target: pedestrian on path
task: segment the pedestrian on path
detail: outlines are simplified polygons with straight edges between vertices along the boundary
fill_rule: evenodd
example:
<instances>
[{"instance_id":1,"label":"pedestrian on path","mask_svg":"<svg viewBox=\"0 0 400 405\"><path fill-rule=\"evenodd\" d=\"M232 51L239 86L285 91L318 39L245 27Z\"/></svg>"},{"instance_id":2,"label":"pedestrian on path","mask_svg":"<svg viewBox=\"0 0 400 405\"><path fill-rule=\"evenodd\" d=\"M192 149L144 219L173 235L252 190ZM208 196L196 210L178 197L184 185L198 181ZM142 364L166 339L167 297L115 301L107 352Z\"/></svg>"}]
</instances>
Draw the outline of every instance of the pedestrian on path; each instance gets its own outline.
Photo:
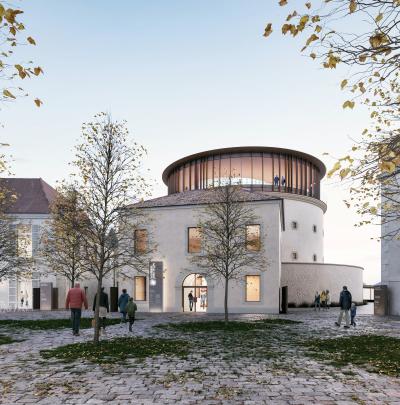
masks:
<instances>
[{"instance_id":1,"label":"pedestrian on path","mask_svg":"<svg viewBox=\"0 0 400 405\"><path fill-rule=\"evenodd\" d=\"M331 304L331 300L329 290L326 290L326 309L328 310L330 308Z\"/></svg>"},{"instance_id":2,"label":"pedestrian on path","mask_svg":"<svg viewBox=\"0 0 400 405\"><path fill-rule=\"evenodd\" d=\"M356 327L355 319L357 310L356 308L356 304L353 302L351 306L350 312L351 314L351 325L355 327Z\"/></svg>"},{"instance_id":3,"label":"pedestrian on path","mask_svg":"<svg viewBox=\"0 0 400 405\"><path fill-rule=\"evenodd\" d=\"M104 292L104 287L101 287L101 290L99 304L99 312L100 324L100 328L102 328L104 333L105 333L106 325L106 320L107 314L109 311L109 302L107 293ZM97 294L96 292L93 303L93 311L95 311L96 306Z\"/></svg>"},{"instance_id":4,"label":"pedestrian on path","mask_svg":"<svg viewBox=\"0 0 400 405\"><path fill-rule=\"evenodd\" d=\"M135 315L137 310L137 306L132 297L130 297L128 302L126 306L126 312L128 316L129 326L129 331L132 332L133 332L132 327L134 323L135 319Z\"/></svg>"},{"instance_id":5,"label":"pedestrian on path","mask_svg":"<svg viewBox=\"0 0 400 405\"><path fill-rule=\"evenodd\" d=\"M318 291L316 291L314 299L314 308L315 312L318 306L319 310L321 309L321 302L320 304L321 297Z\"/></svg>"},{"instance_id":6,"label":"pedestrian on path","mask_svg":"<svg viewBox=\"0 0 400 405\"><path fill-rule=\"evenodd\" d=\"M193 309L194 297L192 291L190 291L188 295L189 304L189 308L191 312Z\"/></svg>"},{"instance_id":7,"label":"pedestrian on path","mask_svg":"<svg viewBox=\"0 0 400 405\"><path fill-rule=\"evenodd\" d=\"M130 297L127 293L127 289L123 289L121 294L118 300L118 306L120 310L121 316L121 324L122 322L126 323L126 314L127 316L126 306Z\"/></svg>"},{"instance_id":8,"label":"pedestrian on path","mask_svg":"<svg viewBox=\"0 0 400 405\"><path fill-rule=\"evenodd\" d=\"M351 293L348 291L347 286L343 286L343 288L340 294L339 305L340 303L340 313L337 322L335 322L335 326L340 326L343 316L344 314L346 323L345 328L349 328L350 326L350 320L349 311L351 307L352 299Z\"/></svg>"},{"instance_id":9,"label":"pedestrian on path","mask_svg":"<svg viewBox=\"0 0 400 405\"><path fill-rule=\"evenodd\" d=\"M82 305L84 305L85 309L88 309L88 304L86 296L84 292L80 287L80 283L75 283L74 287L68 291L65 304L65 308L71 310L71 318L73 334L75 336L79 336L80 322L82 309Z\"/></svg>"},{"instance_id":10,"label":"pedestrian on path","mask_svg":"<svg viewBox=\"0 0 400 405\"><path fill-rule=\"evenodd\" d=\"M320 296L322 309L324 309L326 306L326 293L324 289L323 291L322 291Z\"/></svg>"}]
</instances>

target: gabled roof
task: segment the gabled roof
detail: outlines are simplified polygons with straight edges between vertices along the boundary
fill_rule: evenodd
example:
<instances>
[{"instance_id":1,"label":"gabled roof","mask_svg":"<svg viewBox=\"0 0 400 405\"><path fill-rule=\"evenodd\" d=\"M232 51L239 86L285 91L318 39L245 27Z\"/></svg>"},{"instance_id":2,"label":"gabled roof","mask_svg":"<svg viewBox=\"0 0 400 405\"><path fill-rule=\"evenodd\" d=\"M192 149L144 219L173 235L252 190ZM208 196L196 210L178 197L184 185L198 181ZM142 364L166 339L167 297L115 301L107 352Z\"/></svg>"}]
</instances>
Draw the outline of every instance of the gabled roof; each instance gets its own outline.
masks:
<instances>
[{"instance_id":1,"label":"gabled roof","mask_svg":"<svg viewBox=\"0 0 400 405\"><path fill-rule=\"evenodd\" d=\"M12 214L50 214L50 206L56 195L56 190L40 178L0 178L1 187L2 186L6 188L17 196L16 202L7 209L5 213Z\"/></svg>"},{"instance_id":2,"label":"gabled roof","mask_svg":"<svg viewBox=\"0 0 400 405\"><path fill-rule=\"evenodd\" d=\"M168 195L144 201L132 205L129 207L142 208L149 208L175 206L196 205L208 204L215 202L215 193L213 189L201 189L197 190L192 190ZM263 201L276 201L282 200L282 198L274 197L269 194L262 192L252 191L241 188L240 191L240 201L246 202Z\"/></svg>"}]
</instances>

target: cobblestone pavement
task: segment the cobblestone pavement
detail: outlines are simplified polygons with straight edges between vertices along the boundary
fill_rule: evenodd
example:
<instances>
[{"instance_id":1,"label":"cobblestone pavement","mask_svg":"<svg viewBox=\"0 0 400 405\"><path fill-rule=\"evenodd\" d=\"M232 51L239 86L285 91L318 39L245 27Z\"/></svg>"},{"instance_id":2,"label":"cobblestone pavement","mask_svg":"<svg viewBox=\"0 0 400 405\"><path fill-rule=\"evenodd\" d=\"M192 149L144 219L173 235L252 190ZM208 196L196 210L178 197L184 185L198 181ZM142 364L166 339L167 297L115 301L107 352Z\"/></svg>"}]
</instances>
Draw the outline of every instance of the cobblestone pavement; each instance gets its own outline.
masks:
<instances>
[{"instance_id":1,"label":"cobblestone pavement","mask_svg":"<svg viewBox=\"0 0 400 405\"><path fill-rule=\"evenodd\" d=\"M369 333L400 337L400 319L380 318L367 314L369 308L360 307L357 328L352 329L336 328L333 324L338 313L337 308L327 311L293 310L282 318L302 321L304 323L273 328L265 341L255 340L253 345L243 341L243 350L229 347L229 340L204 333L196 335L152 327L156 324L197 319L220 319L219 315L203 314L139 314L135 327L134 336L172 337L190 341L192 348L190 354L186 359L159 356L142 360L130 359L123 364L96 365L86 362L66 364L53 360L45 360L39 355L40 350L92 339L93 330L82 330L80 337L73 337L70 330L38 331L0 327L0 334L12 336L23 341L0 346L0 404L7 404L150 404L340 404L400 404L400 379L371 373L351 366L342 371L329 365L316 362L302 354L300 349L287 337L295 334L302 337L333 337ZM0 319L38 319L70 316L67 311L47 312L0 312ZM125 325L109 326L106 339L129 334ZM266 315L234 315L235 319L259 319ZM272 356L257 355L261 348Z\"/></svg>"}]
</instances>

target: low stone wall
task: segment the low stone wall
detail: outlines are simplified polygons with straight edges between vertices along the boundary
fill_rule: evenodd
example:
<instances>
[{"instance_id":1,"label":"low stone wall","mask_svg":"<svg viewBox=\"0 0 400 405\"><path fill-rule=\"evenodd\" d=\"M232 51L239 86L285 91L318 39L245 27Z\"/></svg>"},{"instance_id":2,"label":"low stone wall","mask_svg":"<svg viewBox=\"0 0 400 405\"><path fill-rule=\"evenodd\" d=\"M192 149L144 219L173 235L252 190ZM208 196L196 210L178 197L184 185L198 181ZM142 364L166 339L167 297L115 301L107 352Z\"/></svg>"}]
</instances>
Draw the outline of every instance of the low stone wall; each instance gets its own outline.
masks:
<instances>
[{"instance_id":1,"label":"low stone wall","mask_svg":"<svg viewBox=\"0 0 400 405\"><path fill-rule=\"evenodd\" d=\"M346 285L351 293L353 301L359 303L363 301L363 267L335 264L313 263L293 263L283 262L281 270L281 286L288 286L288 302L298 306L304 304L312 304L314 300L315 292L329 289L332 304L339 302L339 296L343 286Z\"/></svg>"}]
</instances>

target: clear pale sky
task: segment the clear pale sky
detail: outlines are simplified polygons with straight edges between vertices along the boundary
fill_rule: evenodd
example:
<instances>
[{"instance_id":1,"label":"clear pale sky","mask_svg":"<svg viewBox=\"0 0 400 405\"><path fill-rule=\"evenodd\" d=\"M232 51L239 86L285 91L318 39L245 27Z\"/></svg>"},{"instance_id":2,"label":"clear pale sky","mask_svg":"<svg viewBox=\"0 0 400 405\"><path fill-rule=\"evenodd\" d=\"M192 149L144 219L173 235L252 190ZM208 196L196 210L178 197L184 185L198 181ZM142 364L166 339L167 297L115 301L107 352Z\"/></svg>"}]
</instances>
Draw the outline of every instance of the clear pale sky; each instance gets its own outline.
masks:
<instances>
[{"instance_id":1,"label":"clear pale sky","mask_svg":"<svg viewBox=\"0 0 400 405\"><path fill-rule=\"evenodd\" d=\"M343 110L341 106L346 97L338 85L347 71L327 71L299 54L300 42L281 37L278 26L279 18L288 13L270 0L243 1L239 0L168 0L117 1L87 0L36 0L21 2L27 33L36 39L37 47L27 47L22 50L24 60L32 59L44 69L45 76L24 84L30 92L44 101L44 105L38 110L30 99L3 106L0 116L4 126L0 134L2 140L11 143L9 151L14 156L13 171L17 177L41 177L52 185L69 174L68 162L73 158L73 147L79 136L82 122L89 121L94 114L101 111L111 112L115 119L126 119L133 136L148 149L147 166L158 183L154 190L154 197L167 193L161 179L162 170L174 160L199 151L223 147L250 145L274 146L300 150L320 158L329 168L333 161L321 154L327 152L340 157L347 153L352 144L350 137L357 138L368 122L368 113L357 108L353 111ZM353 228L356 216L341 201L348 196L346 189L335 181L324 181L322 198L328 205L325 221L325 262L365 266L364 279L367 283L380 281L380 244L369 239L379 234L379 227ZM266 22L272 22L275 32L268 40L262 36Z\"/></svg>"}]
</instances>

